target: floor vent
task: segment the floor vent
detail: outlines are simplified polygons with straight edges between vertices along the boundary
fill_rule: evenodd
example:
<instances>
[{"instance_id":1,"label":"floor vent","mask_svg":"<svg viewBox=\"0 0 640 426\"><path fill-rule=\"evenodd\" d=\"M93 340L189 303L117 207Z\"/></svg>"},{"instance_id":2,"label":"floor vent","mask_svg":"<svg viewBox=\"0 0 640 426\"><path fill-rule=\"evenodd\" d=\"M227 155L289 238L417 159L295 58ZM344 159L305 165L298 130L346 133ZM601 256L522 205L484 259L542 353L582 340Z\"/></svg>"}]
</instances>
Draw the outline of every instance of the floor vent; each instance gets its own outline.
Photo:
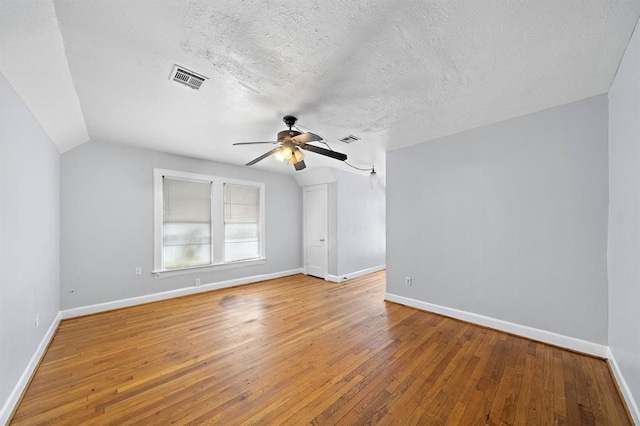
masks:
<instances>
[{"instance_id":1,"label":"floor vent","mask_svg":"<svg viewBox=\"0 0 640 426\"><path fill-rule=\"evenodd\" d=\"M175 65L170 79L183 84L194 89L198 90L207 78L183 67Z\"/></svg>"},{"instance_id":2,"label":"floor vent","mask_svg":"<svg viewBox=\"0 0 640 426\"><path fill-rule=\"evenodd\" d=\"M346 144L352 143L361 139L361 138L358 137L350 134L338 140L341 142L346 143L348 143Z\"/></svg>"}]
</instances>

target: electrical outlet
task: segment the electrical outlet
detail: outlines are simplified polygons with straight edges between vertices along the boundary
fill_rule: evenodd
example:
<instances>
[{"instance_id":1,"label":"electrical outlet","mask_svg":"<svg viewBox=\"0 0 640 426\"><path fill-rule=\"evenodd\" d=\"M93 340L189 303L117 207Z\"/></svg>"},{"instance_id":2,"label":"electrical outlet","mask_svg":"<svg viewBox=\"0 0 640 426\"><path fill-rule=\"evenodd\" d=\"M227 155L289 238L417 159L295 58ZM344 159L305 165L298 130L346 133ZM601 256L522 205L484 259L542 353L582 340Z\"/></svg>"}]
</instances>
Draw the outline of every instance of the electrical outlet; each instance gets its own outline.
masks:
<instances>
[{"instance_id":1,"label":"electrical outlet","mask_svg":"<svg viewBox=\"0 0 640 426\"><path fill-rule=\"evenodd\" d=\"M196 286L200 286L201 284L201 280L200 278L196 278L195 280L195 284Z\"/></svg>"},{"instance_id":2,"label":"electrical outlet","mask_svg":"<svg viewBox=\"0 0 640 426\"><path fill-rule=\"evenodd\" d=\"M38 328L39 326L39 313L37 313L35 319L35 328Z\"/></svg>"},{"instance_id":3,"label":"electrical outlet","mask_svg":"<svg viewBox=\"0 0 640 426\"><path fill-rule=\"evenodd\" d=\"M142 267L136 267L135 270L135 275L142 275Z\"/></svg>"},{"instance_id":4,"label":"electrical outlet","mask_svg":"<svg viewBox=\"0 0 640 426\"><path fill-rule=\"evenodd\" d=\"M405 284L408 286L412 286L412 282L413 282L411 277L406 277L405 280Z\"/></svg>"}]
</instances>

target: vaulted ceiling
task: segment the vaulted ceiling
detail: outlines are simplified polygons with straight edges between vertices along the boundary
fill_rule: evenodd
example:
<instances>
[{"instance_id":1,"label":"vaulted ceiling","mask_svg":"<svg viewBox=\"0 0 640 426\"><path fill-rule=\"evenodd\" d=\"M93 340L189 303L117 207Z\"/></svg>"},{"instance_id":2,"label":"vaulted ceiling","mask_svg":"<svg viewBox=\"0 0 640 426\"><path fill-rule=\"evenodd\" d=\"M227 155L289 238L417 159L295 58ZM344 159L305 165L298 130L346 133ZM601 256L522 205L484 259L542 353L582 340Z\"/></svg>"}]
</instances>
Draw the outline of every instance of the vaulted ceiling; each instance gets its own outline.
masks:
<instances>
[{"instance_id":1,"label":"vaulted ceiling","mask_svg":"<svg viewBox=\"0 0 640 426\"><path fill-rule=\"evenodd\" d=\"M0 1L0 68L62 153L89 140L110 142L242 165L267 150L269 146L232 146L233 141L272 140L284 126L282 115L297 114L300 128L322 135L335 150L346 152L354 166L383 168L386 151L608 92L640 11L640 0L502 0L426 0L422 1L270 0L148 0L142 1L6 0ZM208 77L200 90L193 90L168 79L176 63ZM341 166L337 161L308 153L308 167ZM293 174L293 168L268 159L254 167ZM348 145L336 140L351 133L362 140Z\"/></svg>"}]
</instances>

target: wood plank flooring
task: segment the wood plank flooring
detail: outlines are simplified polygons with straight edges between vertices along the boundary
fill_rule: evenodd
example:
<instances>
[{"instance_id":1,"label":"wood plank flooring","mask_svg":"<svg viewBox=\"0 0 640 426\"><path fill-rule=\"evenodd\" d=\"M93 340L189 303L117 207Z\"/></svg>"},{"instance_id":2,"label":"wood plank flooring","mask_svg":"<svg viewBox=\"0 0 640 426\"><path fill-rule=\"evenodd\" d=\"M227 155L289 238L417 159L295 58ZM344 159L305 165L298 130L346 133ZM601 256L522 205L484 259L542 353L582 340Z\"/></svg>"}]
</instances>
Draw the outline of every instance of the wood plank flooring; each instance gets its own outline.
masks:
<instances>
[{"instance_id":1,"label":"wood plank flooring","mask_svg":"<svg viewBox=\"0 0 640 426\"><path fill-rule=\"evenodd\" d=\"M382 272L338 284L300 275L134 307L63 321L12 419L12 424L99 424L103 425L236 424L340 424L555 425L631 425L605 361L521 338L384 301L385 276Z\"/></svg>"}]
</instances>

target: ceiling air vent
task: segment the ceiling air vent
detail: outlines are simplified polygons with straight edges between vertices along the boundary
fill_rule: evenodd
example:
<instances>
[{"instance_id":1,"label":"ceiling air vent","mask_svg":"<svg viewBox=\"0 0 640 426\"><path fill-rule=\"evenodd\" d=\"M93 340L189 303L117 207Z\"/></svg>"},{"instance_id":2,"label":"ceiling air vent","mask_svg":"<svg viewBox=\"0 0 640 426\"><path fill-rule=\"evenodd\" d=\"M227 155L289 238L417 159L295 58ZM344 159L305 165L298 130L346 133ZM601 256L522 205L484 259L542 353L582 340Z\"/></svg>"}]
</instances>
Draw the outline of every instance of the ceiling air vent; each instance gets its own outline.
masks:
<instances>
[{"instance_id":1,"label":"ceiling air vent","mask_svg":"<svg viewBox=\"0 0 640 426\"><path fill-rule=\"evenodd\" d=\"M175 65L170 79L183 84L194 89L199 89L207 77L205 77L178 65Z\"/></svg>"},{"instance_id":2,"label":"ceiling air vent","mask_svg":"<svg viewBox=\"0 0 640 426\"><path fill-rule=\"evenodd\" d=\"M350 134L338 140L341 142L349 144L359 140L362 139L358 137Z\"/></svg>"}]
</instances>

